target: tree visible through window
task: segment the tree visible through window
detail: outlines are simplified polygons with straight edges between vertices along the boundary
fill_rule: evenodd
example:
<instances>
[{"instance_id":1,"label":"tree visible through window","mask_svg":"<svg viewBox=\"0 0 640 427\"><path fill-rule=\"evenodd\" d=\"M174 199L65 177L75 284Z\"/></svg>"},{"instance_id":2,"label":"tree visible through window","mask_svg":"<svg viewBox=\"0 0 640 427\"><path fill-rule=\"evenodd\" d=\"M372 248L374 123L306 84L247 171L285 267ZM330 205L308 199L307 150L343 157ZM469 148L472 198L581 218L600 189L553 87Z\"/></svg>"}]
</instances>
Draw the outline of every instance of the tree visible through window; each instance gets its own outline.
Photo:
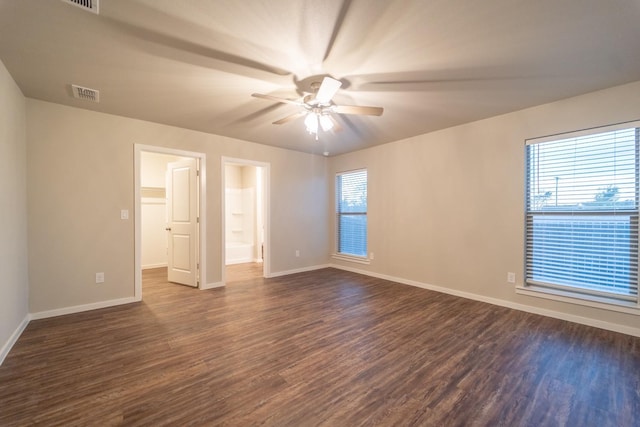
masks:
<instances>
[{"instance_id":1,"label":"tree visible through window","mask_svg":"<svg viewBox=\"0 0 640 427\"><path fill-rule=\"evenodd\" d=\"M337 242L337 252L341 254L365 257L367 256L367 170L359 170L350 172L341 173L336 175L336 208Z\"/></svg>"},{"instance_id":2,"label":"tree visible through window","mask_svg":"<svg viewBox=\"0 0 640 427\"><path fill-rule=\"evenodd\" d=\"M526 284L563 289L572 292L602 296L620 300L637 301L638 289L638 167L639 123L612 128L603 128L571 137L527 141L526 273Z\"/></svg>"}]
</instances>

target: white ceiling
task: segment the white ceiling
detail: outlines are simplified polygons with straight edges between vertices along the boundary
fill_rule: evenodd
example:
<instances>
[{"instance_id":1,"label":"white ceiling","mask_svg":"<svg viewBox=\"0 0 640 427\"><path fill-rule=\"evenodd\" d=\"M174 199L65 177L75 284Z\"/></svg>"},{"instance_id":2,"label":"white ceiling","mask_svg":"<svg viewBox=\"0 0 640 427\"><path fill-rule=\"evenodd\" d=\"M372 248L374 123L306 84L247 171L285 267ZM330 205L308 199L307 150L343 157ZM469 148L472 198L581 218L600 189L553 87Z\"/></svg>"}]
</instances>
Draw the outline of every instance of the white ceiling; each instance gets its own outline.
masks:
<instances>
[{"instance_id":1,"label":"white ceiling","mask_svg":"<svg viewBox=\"0 0 640 427\"><path fill-rule=\"evenodd\" d=\"M99 16L58 0L0 0L0 57L26 97L187 128L306 152L339 154L613 86L640 80L640 0L405 0L100 0ZM295 112L298 107L250 97L255 92L291 98L299 97L295 82L326 73L345 83L333 100L339 104L382 106L383 116L339 116L342 131L321 133L318 141L305 132L302 118L279 126L270 123ZM100 90L100 104L77 100L71 96L70 83Z\"/></svg>"}]
</instances>

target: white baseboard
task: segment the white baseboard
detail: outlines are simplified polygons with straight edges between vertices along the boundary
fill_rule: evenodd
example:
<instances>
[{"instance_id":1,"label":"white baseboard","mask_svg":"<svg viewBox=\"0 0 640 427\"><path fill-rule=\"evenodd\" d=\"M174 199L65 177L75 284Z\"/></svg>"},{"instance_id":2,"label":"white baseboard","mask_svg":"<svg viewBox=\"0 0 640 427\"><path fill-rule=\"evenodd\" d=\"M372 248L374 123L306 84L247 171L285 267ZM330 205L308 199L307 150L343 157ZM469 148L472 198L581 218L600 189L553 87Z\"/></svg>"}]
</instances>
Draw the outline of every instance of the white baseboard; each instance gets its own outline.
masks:
<instances>
[{"instance_id":1,"label":"white baseboard","mask_svg":"<svg viewBox=\"0 0 640 427\"><path fill-rule=\"evenodd\" d=\"M29 317L28 313L10 337L8 341L4 344L0 350L0 364L1 366L4 360L25 329L28 325L30 320L30 315Z\"/></svg>"},{"instance_id":2,"label":"white baseboard","mask_svg":"<svg viewBox=\"0 0 640 427\"><path fill-rule=\"evenodd\" d=\"M222 282L216 282L214 283L201 283L199 289L201 290L205 290L223 287L226 285Z\"/></svg>"},{"instance_id":3,"label":"white baseboard","mask_svg":"<svg viewBox=\"0 0 640 427\"><path fill-rule=\"evenodd\" d=\"M160 263L158 264L150 264L141 266L142 271L143 270L150 269L167 267L169 265L166 263Z\"/></svg>"},{"instance_id":4,"label":"white baseboard","mask_svg":"<svg viewBox=\"0 0 640 427\"><path fill-rule=\"evenodd\" d=\"M305 267L297 269L290 270L277 272L273 272L266 276L264 276L268 278L272 278L294 274L312 271L330 267L333 265L327 264L323 264L325 265L320 265Z\"/></svg>"},{"instance_id":5,"label":"white baseboard","mask_svg":"<svg viewBox=\"0 0 640 427\"><path fill-rule=\"evenodd\" d=\"M420 282L382 274L336 264L332 264L330 267L378 278L434 291L491 304L504 307L567 321L621 333L633 336L640 337L640 328L636 328L628 326L608 322L541 308L471 293L438 286Z\"/></svg>"},{"instance_id":6,"label":"white baseboard","mask_svg":"<svg viewBox=\"0 0 640 427\"><path fill-rule=\"evenodd\" d=\"M87 311L104 308L136 302L140 300L133 297L128 297L114 300L110 300L87 304L45 311L33 313L30 315L32 320L48 318L53 317Z\"/></svg>"}]
</instances>

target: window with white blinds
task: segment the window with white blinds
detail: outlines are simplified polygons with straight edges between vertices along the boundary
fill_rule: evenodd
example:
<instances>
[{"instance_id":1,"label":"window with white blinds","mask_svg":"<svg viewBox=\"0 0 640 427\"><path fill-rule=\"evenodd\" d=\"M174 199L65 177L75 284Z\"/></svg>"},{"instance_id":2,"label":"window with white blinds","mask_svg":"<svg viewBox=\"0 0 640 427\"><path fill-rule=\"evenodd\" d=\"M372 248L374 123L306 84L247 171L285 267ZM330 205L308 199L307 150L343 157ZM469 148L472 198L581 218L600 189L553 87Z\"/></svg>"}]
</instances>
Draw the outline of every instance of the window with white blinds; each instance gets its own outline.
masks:
<instances>
[{"instance_id":1,"label":"window with white blinds","mask_svg":"<svg viewBox=\"0 0 640 427\"><path fill-rule=\"evenodd\" d=\"M555 137L526 141L526 284L559 289L577 294L593 295L609 299L638 302L638 150L640 135L640 121Z\"/></svg>"},{"instance_id":2,"label":"window with white blinds","mask_svg":"<svg viewBox=\"0 0 640 427\"><path fill-rule=\"evenodd\" d=\"M339 254L362 257L367 257L367 170L359 170L336 174L336 209L337 251Z\"/></svg>"}]
</instances>

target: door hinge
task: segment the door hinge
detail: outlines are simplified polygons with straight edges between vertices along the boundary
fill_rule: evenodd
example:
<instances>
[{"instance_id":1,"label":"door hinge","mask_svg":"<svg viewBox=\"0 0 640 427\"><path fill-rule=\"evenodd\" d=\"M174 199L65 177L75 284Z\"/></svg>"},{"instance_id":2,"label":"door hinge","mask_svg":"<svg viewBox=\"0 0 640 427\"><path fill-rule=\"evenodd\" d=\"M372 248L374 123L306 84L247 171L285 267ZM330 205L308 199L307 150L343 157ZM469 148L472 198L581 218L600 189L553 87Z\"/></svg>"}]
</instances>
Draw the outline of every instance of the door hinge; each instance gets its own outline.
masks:
<instances>
[{"instance_id":1,"label":"door hinge","mask_svg":"<svg viewBox=\"0 0 640 427\"><path fill-rule=\"evenodd\" d=\"M199 223L199 217L197 217L196 220L197 223Z\"/></svg>"},{"instance_id":2,"label":"door hinge","mask_svg":"<svg viewBox=\"0 0 640 427\"><path fill-rule=\"evenodd\" d=\"M200 175L200 171L198 168L196 171L196 176L199 177Z\"/></svg>"}]
</instances>

